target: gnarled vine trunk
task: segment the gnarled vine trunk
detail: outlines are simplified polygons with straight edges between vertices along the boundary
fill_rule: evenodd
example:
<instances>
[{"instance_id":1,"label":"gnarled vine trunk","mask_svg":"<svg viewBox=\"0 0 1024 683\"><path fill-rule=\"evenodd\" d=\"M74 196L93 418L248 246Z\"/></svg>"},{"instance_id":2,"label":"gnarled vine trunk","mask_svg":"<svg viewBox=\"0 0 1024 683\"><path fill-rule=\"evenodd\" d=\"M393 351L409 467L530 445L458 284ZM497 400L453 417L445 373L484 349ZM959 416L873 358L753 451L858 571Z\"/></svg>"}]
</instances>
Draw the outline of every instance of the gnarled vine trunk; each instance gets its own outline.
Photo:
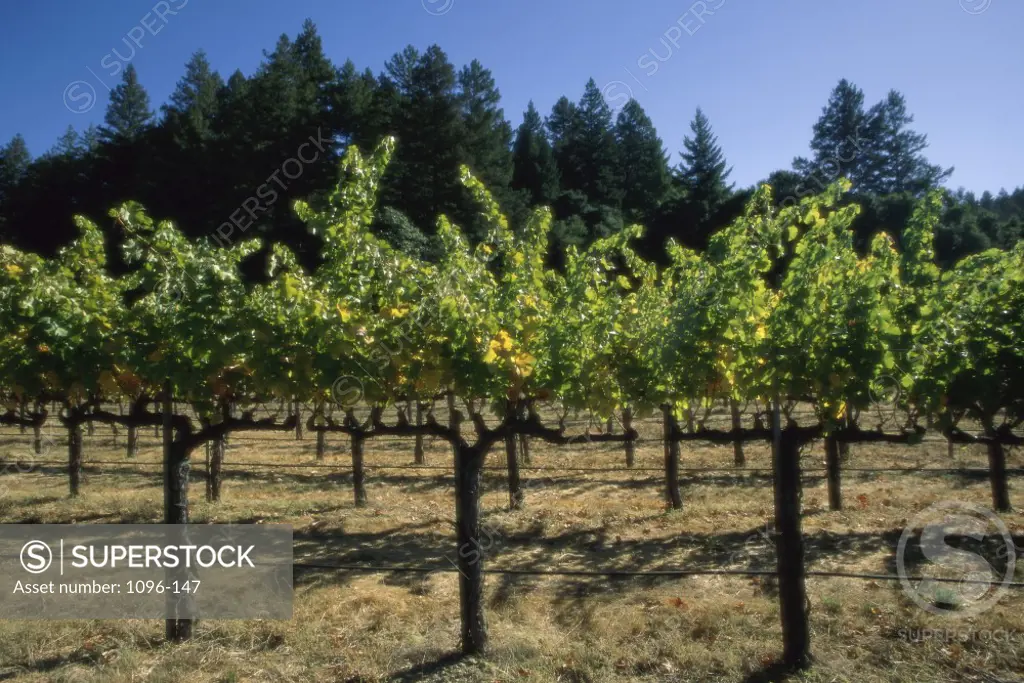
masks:
<instances>
[{"instance_id":1,"label":"gnarled vine trunk","mask_svg":"<svg viewBox=\"0 0 1024 683\"><path fill-rule=\"evenodd\" d=\"M798 434L794 428L782 429L774 449L774 463L775 479L774 490L778 583L784 646L783 660L786 665L796 668L806 667L809 662L810 638L804 568L804 552L801 528L800 505L800 474Z\"/></svg>"},{"instance_id":2,"label":"gnarled vine trunk","mask_svg":"<svg viewBox=\"0 0 1024 683\"><path fill-rule=\"evenodd\" d=\"M172 419L173 413L169 384L165 388L162 410L163 418L164 489L164 524L181 526L167 532L174 544L188 544L187 526L189 519L188 499L189 453L186 443L175 432ZM177 615L190 613L191 595L176 595L168 591L166 601L168 616L165 622L165 637L173 643L190 639L193 634L193 619L181 618ZM182 567L167 570L167 581L183 581L191 578Z\"/></svg>"},{"instance_id":3,"label":"gnarled vine trunk","mask_svg":"<svg viewBox=\"0 0 1024 683\"><path fill-rule=\"evenodd\" d=\"M127 430L126 458L136 458L139 452L138 431L138 427L134 425L128 425Z\"/></svg>"},{"instance_id":4,"label":"gnarled vine trunk","mask_svg":"<svg viewBox=\"0 0 1024 683\"><path fill-rule=\"evenodd\" d=\"M994 440L987 444L993 505L994 510L1000 512L1009 512L1011 508L1008 487L1005 452L1004 445Z\"/></svg>"},{"instance_id":5,"label":"gnarled vine trunk","mask_svg":"<svg viewBox=\"0 0 1024 683\"><path fill-rule=\"evenodd\" d=\"M485 548L480 541L480 478L483 462L483 453L472 447L456 447L458 464L456 480L456 519L460 600L461 622L461 651L467 655L478 654L485 650L488 638L483 602L483 565Z\"/></svg>"}]
</instances>

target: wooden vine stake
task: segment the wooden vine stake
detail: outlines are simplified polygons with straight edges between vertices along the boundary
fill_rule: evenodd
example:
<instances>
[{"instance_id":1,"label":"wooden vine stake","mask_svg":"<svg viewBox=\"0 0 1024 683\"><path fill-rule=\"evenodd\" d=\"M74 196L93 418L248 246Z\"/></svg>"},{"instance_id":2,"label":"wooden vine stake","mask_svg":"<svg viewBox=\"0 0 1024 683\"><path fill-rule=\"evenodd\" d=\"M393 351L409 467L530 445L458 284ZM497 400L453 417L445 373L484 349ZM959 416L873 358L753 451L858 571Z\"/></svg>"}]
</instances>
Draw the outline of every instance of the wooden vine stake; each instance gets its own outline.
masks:
<instances>
[{"instance_id":1,"label":"wooden vine stake","mask_svg":"<svg viewBox=\"0 0 1024 683\"><path fill-rule=\"evenodd\" d=\"M69 462L68 460L70 496L75 497L79 496L82 470L82 455L83 437L81 425L74 411L70 411L68 426L68 448Z\"/></svg>"},{"instance_id":2,"label":"wooden vine stake","mask_svg":"<svg viewBox=\"0 0 1024 683\"><path fill-rule=\"evenodd\" d=\"M517 434L509 433L504 438L508 476L509 506L511 510L522 509L524 496L521 484L519 465L519 452ZM518 407L514 401L508 400L506 404L506 416L512 416L518 411Z\"/></svg>"},{"instance_id":3,"label":"wooden vine stake","mask_svg":"<svg viewBox=\"0 0 1024 683\"><path fill-rule=\"evenodd\" d=\"M361 433L355 433L351 435L351 456L353 472L354 504L358 509L367 506L367 496L365 486L364 453L364 446L365 440Z\"/></svg>"},{"instance_id":4,"label":"wooden vine stake","mask_svg":"<svg viewBox=\"0 0 1024 683\"><path fill-rule=\"evenodd\" d=\"M664 445L666 492L667 503L673 509L681 509L683 505L679 485L679 467L680 451L679 442L677 438L678 426L670 405L665 403L662 407L664 428Z\"/></svg>"},{"instance_id":5,"label":"wooden vine stake","mask_svg":"<svg viewBox=\"0 0 1024 683\"><path fill-rule=\"evenodd\" d=\"M223 438L216 438L210 444L209 487L209 500L212 502L219 502L221 498L221 493L223 474L223 463L226 447L226 440Z\"/></svg>"},{"instance_id":6,"label":"wooden vine stake","mask_svg":"<svg viewBox=\"0 0 1024 683\"><path fill-rule=\"evenodd\" d=\"M626 460L626 467L633 467L635 464L635 442L631 439L626 441L624 445ZM627 406L622 410L622 419L624 431L628 433L633 427L633 415L632 408Z\"/></svg>"},{"instance_id":7,"label":"wooden vine stake","mask_svg":"<svg viewBox=\"0 0 1024 683\"><path fill-rule=\"evenodd\" d=\"M42 455L42 422L36 418L33 422L33 452L37 455ZM35 411L37 415L42 412L43 407L42 403L37 402Z\"/></svg>"},{"instance_id":8,"label":"wooden vine stake","mask_svg":"<svg viewBox=\"0 0 1024 683\"><path fill-rule=\"evenodd\" d=\"M137 457L139 452L138 427L134 424L129 424L127 427L126 457L130 459ZM124 416L124 408L123 405L119 408L120 413ZM131 413L131 408L128 409Z\"/></svg>"},{"instance_id":9,"label":"wooden vine stake","mask_svg":"<svg viewBox=\"0 0 1024 683\"><path fill-rule=\"evenodd\" d=\"M425 459L424 438L423 434L417 434L415 438L414 455L414 463L418 465L425 465ZM424 404L417 399L415 403L415 423L418 428L423 425L424 411Z\"/></svg>"},{"instance_id":10,"label":"wooden vine stake","mask_svg":"<svg viewBox=\"0 0 1024 683\"><path fill-rule=\"evenodd\" d=\"M519 443L521 460L522 464L527 466L531 464L530 449L530 437L526 434L520 434L518 439Z\"/></svg>"},{"instance_id":11,"label":"wooden vine stake","mask_svg":"<svg viewBox=\"0 0 1024 683\"><path fill-rule=\"evenodd\" d=\"M842 511L841 474L841 445L832 433L825 438L827 480L828 494L830 510L835 511Z\"/></svg>"},{"instance_id":12,"label":"wooden vine stake","mask_svg":"<svg viewBox=\"0 0 1024 683\"><path fill-rule=\"evenodd\" d=\"M326 451L326 433L322 430L318 430L317 435L315 457L316 461L321 461L324 459Z\"/></svg>"},{"instance_id":13,"label":"wooden vine stake","mask_svg":"<svg viewBox=\"0 0 1024 683\"><path fill-rule=\"evenodd\" d=\"M731 397L729 401L730 406L731 424L733 430L738 431L742 426L739 402ZM734 450L734 465L737 467L745 467L746 463L743 441L738 438L733 442Z\"/></svg>"}]
</instances>

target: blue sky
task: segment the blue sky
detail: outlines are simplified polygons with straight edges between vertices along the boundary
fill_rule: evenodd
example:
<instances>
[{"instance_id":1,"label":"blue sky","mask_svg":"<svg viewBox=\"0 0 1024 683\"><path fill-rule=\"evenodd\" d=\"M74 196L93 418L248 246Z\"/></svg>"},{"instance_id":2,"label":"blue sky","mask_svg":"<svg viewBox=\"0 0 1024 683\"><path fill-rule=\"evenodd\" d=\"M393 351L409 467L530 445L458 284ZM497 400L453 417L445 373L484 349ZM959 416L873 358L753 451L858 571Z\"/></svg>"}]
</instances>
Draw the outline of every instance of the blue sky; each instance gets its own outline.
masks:
<instances>
[{"instance_id":1,"label":"blue sky","mask_svg":"<svg viewBox=\"0 0 1024 683\"><path fill-rule=\"evenodd\" d=\"M863 88L870 105L892 88L903 92L916 119L915 128L929 136L931 161L957 167L949 185L979 192L1024 185L1024 40L1024 3L1019 0L774 0L768 3L751 0L575 0L382 0L372 1L164 0L73 2L39 1L0 4L0 81L5 97L0 112L0 140L22 132L35 156L49 149L69 123L79 128L102 121L108 87L116 83L101 64L114 48L135 64L155 106L166 100L191 53L202 47L225 77L237 67L250 75L282 32L294 36L307 16L317 23L328 55L339 65L347 58L378 72L388 57L410 43L421 49L438 42L457 66L476 58L493 71L502 93L506 116L517 125L530 98L545 115L561 94L577 100L588 77L593 77L616 106L632 93L650 114L674 161L697 105L709 116L739 185L750 185L807 151L813 125L834 84L844 76ZM75 113L64 104L66 91L72 108L84 108L91 87L99 101L85 113Z\"/></svg>"}]
</instances>

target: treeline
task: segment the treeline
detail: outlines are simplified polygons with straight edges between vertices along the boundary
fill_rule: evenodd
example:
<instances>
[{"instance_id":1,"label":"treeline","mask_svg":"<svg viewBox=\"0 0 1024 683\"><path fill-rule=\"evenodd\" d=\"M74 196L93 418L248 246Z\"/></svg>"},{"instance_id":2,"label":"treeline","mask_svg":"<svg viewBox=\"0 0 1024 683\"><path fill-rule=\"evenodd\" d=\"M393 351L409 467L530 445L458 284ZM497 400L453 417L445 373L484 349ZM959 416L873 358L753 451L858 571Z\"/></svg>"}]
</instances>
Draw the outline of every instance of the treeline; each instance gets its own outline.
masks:
<instances>
[{"instance_id":1,"label":"treeline","mask_svg":"<svg viewBox=\"0 0 1024 683\"><path fill-rule=\"evenodd\" d=\"M34 159L19 134L0 150L0 235L5 242L50 255L74 237L73 213L102 217L110 207L129 199L141 201L153 215L173 219L188 235L232 239L255 232L288 245L311 266L321 246L291 212L292 199L321 196L336 184L337 161L348 144L370 150L387 134L398 136L397 154L385 178L374 229L404 251L429 258L438 252L435 217L445 213L474 236L483 229L472 201L458 181L458 167L465 163L488 185L516 227L535 205L550 205L555 212L551 258L557 264L567 244L584 245L636 221L649 227L640 251L660 260L667 237L696 248L740 213L755 188L736 188L729 180L731 168L707 118L698 108L674 168L651 120L635 99L614 113L592 79L578 102L562 96L544 117L531 101L517 130L506 117L493 75L478 60L457 69L437 45L422 52L411 46L390 58L382 72L360 71L350 60L339 67L326 57L315 25L308 20L293 40L284 34L251 77L236 71L225 80L199 51L192 57L168 102L155 111L133 65L120 72L122 83L111 92L103 126L77 131L71 126L51 150ZM927 137L911 129L913 118L902 95L894 90L869 108L859 88L843 79L832 92L813 131L811 158L799 158L766 178L781 205L818 192L841 175L855 183L851 198L866 208L855 227L859 247L882 229L899 238L918 197L947 180L952 171L926 160ZM1024 237L1024 187L1007 194L947 193L936 243L939 262L945 265L992 246L1008 247ZM108 237L117 244L123 237L110 225Z\"/></svg>"}]
</instances>

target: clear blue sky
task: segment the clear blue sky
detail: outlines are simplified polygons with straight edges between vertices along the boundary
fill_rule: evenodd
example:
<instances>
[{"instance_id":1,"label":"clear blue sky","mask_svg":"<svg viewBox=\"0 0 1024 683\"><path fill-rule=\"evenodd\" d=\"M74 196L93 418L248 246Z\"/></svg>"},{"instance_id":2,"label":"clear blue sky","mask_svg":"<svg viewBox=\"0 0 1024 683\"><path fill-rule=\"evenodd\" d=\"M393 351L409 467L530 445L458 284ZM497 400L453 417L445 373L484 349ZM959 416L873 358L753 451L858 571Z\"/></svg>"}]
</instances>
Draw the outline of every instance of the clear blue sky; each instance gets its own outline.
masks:
<instances>
[{"instance_id":1,"label":"clear blue sky","mask_svg":"<svg viewBox=\"0 0 1024 683\"><path fill-rule=\"evenodd\" d=\"M281 33L296 34L306 16L317 22L328 55L339 65L347 58L378 73L387 58L409 43L421 48L438 42L457 66L476 58L493 71L502 93L506 116L517 125L530 98L545 115L560 94L577 100L587 79L593 76L615 106L631 91L650 114L674 160L697 105L709 116L740 186L752 184L806 152L812 126L836 81L845 76L865 91L869 106L893 87L905 93L917 129L929 135L931 161L957 167L949 185L979 192L1024 185L1024 40L1024 3L1019 0L771 0L707 0L703 2L660 0L381 0L373 1L165 0L71 2L14 0L0 4L0 82L4 95L0 113L0 140L22 132L34 156L48 150L70 122L80 129L101 122L108 92L95 75L114 85L100 61L114 48L128 58L125 36L133 32L139 44L132 59L156 107L167 99L191 52L203 47L225 77L237 67L250 75ZM65 88L74 81L86 81L96 90L100 101L87 113L75 114L64 105ZM84 106L87 85L70 90L72 106ZM139 24L154 7L178 13L147 17L148 31Z\"/></svg>"}]
</instances>

